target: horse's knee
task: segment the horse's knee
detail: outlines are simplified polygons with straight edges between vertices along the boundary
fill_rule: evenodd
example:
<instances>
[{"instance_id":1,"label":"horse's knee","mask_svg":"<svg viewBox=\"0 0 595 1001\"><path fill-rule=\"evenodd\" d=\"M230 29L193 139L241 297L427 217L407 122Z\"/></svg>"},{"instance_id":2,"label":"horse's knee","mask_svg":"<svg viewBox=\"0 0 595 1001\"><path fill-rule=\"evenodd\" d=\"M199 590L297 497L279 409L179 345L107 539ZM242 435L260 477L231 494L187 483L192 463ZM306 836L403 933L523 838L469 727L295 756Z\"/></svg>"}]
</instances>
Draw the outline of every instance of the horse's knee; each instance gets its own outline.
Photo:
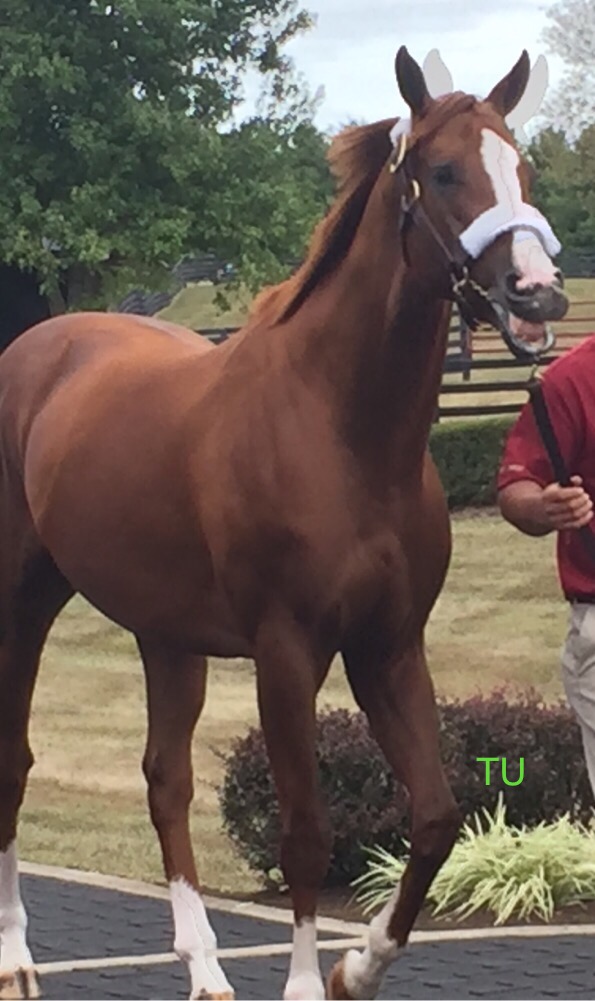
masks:
<instances>
[{"instance_id":1,"label":"horse's knee","mask_svg":"<svg viewBox=\"0 0 595 1001\"><path fill-rule=\"evenodd\" d=\"M461 813L455 803L452 801L445 804L443 808L424 818L417 818L413 826L411 841L411 856L417 860L422 861L434 868L439 868L448 857L456 840L462 821Z\"/></svg>"},{"instance_id":2,"label":"horse's knee","mask_svg":"<svg viewBox=\"0 0 595 1001\"><path fill-rule=\"evenodd\" d=\"M330 825L326 811L318 810L293 811L284 825L281 844L281 867L285 878L289 886L300 885L318 889L324 880L328 869L332 844L332 835Z\"/></svg>"},{"instance_id":3,"label":"horse's knee","mask_svg":"<svg viewBox=\"0 0 595 1001\"><path fill-rule=\"evenodd\" d=\"M177 767L158 753L147 752L143 759L143 772L147 783L149 808L152 822L156 828L167 826L177 820L188 811L193 795L193 783L190 762L183 767Z\"/></svg>"}]
</instances>

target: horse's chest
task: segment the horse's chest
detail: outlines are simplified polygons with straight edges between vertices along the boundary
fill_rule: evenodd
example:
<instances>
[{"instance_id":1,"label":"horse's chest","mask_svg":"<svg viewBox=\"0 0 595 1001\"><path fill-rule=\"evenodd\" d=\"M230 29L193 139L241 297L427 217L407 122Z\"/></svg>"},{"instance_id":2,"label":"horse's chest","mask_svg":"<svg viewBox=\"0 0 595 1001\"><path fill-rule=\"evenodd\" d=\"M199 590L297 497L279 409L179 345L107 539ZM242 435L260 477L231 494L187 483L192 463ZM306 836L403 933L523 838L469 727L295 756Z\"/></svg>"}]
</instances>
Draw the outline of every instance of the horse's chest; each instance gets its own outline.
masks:
<instances>
[{"instance_id":1,"label":"horse's chest","mask_svg":"<svg viewBox=\"0 0 595 1001\"><path fill-rule=\"evenodd\" d=\"M402 590L406 587L408 575L408 563L407 556L396 536L385 535L379 538L360 540L350 551L346 552L340 568L337 573L337 580L346 608L358 613L363 609L371 608L378 604L387 594Z\"/></svg>"},{"instance_id":2,"label":"horse's chest","mask_svg":"<svg viewBox=\"0 0 595 1001\"><path fill-rule=\"evenodd\" d=\"M288 567L292 590L301 603L323 610L344 625L369 613L390 596L405 593L408 579L407 557L395 535L385 533L380 537L363 537L354 532L343 536L338 534L324 540L310 540Z\"/></svg>"}]
</instances>

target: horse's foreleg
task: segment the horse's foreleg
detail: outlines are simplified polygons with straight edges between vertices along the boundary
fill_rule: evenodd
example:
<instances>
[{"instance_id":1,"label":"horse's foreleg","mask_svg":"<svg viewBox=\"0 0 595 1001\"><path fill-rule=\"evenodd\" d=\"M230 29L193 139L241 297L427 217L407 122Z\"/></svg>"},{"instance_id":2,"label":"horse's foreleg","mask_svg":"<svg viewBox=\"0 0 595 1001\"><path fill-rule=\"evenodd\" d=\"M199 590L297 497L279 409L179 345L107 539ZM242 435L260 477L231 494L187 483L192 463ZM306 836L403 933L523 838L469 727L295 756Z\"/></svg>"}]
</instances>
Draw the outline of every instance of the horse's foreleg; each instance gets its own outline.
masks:
<instances>
[{"instance_id":1,"label":"horse's foreleg","mask_svg":"<svg viewBox=\"0 0 595 1001\"><path fill-rule=\"evenodd\" d=\"M160 842L165 873L169 883L175 931L174 948L179 957L188 964L192 985L191 997L231 999L234 995L216 957L217 944L201 896L189 831L189 809L193 794L191 751L192 735L205 700L207 663L205 658L163 648L138 640L145 669L148 706L148 735L143 767L148 786L148 795L151 818Z\"/></svg>"},{"instance_id":2,"label":"horse's foreleg","mask_svg":"<svg viewBox=\"0 0 595 1001\"><path fill-rule=\"evenodd\" d=\"M404 946L433 879L452 849L460 824L460 816L442 768L439 750L439 729L433 689L421 643L398 658L383 664L365 662L365 658L345 658L350 682L356 699L367 715L373 732L396 776L409 790L411 813L411 855L401 881L389 902L371 922L368 945L363 952L351 951L334 967L328 982L328 997L333 998L371 998L376 995L386 970Z\"/></svg>"},{"instance_id":3,"label":"horse's foreleg","mask_svg":"<svg viewBox=\"0 0 595 1001\"><path fill-rule=\"evenodd\" d=\"M1 842L0 853L0 998L39 998L39 989L33 961L27 941L27 915L20 895L16 838L14 837L7 843L4 837ZM25 780L20 783L24 791ZM0 758L4 755L0 748Z\"/></svg>"},{"instance_id":4,"label":"horse's foreleg","mask_svg":"<svg viewBox=\"0 0 595 1001\"><path fill-rule=\"evenodd\" d=\"M42 649L48 632L55 617L73 592L47 554L40 550L37 540L12 533L10 542L15 548L20 545L19 558L9 548L8 537L4 538L2 591L0 600L0 999L39 998L37 978L27 940L27 917L20 893L16 837L18 816L25 791L28 773L33 763L28 737L31 702ZM8 562L18 565L18 572L8 580Z\"/></svg>"},{"instance_id":5,"label":"horse's foreleg","mask_svg":"<svg viewBox=\"0 0 595 1001\"><path fill-rule=\"evenodd\" d=\"M325 995L317 954L316 923L317 900L329 863L331 839L327 816L319 794L315 742L315 702L317 692L326 672L326 665L319 667L304 642L288 627L262 631L257 648L258 699L262 724L279 800L282 830L281 851L281 867L292 896L294 915L293 947L289 975L284 994L285 1001L324 999Z\"/></svg>"},{"instance_id":6,"label":"horse's foreleg","mask_svg":"<svg viewBox=\"0 0 595 1001\"><path fill-rule=\"evenodd\" d=\"M0 998L39 997L39 991L32 957L27 941L27 915L20 895L16 835L18 814L25 790L28 773L33 761L27 737L28 699L25 685L16 685L20 673L18 664L11 649L11 643L0 646ZM35 666L30 665L34 676Z\"/></svg>"}]
</instances>

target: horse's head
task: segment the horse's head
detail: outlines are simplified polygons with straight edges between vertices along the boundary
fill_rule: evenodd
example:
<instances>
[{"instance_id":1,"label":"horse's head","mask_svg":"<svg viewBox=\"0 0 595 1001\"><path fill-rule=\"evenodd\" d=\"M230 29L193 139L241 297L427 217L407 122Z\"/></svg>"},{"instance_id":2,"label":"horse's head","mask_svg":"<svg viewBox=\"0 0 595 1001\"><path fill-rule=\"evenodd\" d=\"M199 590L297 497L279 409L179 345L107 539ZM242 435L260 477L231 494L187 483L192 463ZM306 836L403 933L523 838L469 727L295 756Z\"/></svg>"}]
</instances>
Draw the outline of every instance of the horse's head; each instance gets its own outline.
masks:
<instances>
[{"instance_id":1,"label":"horse's head","mask_svg":"<svg viewBox=\"0 0 595 1001\"><path fill-rule=\"evenodd\" d=\"M402 202L403 241L408 261L439 295L456 300L469 323L487 322L499 329L512 352L526 356L546 350L553 340L548 323L564 316L568 307L562 276L552 261L561 248L546 219L529 202L530 168L519 153L504 120L522 99L531 68L526 51L484 101L459 93L438 100L431 98L421 69L404 47L397 53L396 72L400 92L411 110L411 123L398 123L392 134L395 150L390 164L395 179L402 178L404 194Z\"/></svg>"}]
</instances>

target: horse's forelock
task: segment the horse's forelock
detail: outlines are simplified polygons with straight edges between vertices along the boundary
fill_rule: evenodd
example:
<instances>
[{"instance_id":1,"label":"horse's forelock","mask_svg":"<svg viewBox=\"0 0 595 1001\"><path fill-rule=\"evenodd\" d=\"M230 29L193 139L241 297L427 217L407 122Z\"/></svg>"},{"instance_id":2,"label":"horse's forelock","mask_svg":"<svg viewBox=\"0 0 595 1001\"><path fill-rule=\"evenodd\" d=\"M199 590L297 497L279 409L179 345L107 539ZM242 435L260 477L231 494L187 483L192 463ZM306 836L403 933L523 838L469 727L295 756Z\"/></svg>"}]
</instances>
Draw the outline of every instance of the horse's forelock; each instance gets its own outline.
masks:
<instances>
[{"instance_id":1,"label":"horse's forelock","mask_svg":"<svg viewBox=\"0 0 595 1001\"><path fill-rule=\"evenodd\" d=\"M476 97L462 92L455 92L444 96L434 101L427 115L415 122L411 135L410 146L422 144L430 139L446 125L453 118L461 114L474 110L480 103Z\"/></svg>"}]
</instances>

